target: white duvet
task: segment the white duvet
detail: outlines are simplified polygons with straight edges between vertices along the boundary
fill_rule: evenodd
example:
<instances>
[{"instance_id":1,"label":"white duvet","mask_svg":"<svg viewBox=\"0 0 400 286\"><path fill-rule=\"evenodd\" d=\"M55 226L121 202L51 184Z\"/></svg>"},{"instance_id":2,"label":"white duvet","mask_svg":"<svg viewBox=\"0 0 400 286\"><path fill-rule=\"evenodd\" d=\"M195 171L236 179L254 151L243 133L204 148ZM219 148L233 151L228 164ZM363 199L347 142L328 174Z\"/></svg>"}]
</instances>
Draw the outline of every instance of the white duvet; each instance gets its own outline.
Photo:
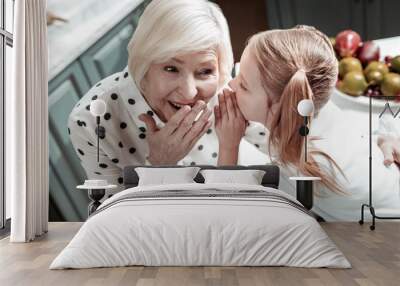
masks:
<instances>
[{"instance_id":1,"label":"white duvet","mask_svg":"<svg viewBox=\"0 0 400 286\"><path fill-rule=\"evenodd\" d=\"M294 198L277 189L251 185L225 184L192 184L135 187L123 191L106 200L99 208L98 212L86 221L72 240L50 265L50 269L108 267L134 265L159 266L273 266L316 267L349 268L350 264L341 252L330 239L314 218L298 208L278 200L249 197L197 197L145 198L129 200L122 199L140 192L178 190L196 191L205 193L209 190L225 191L254 190L263 191L283 197L299 204Z\"/></svg>"}]
</instances>

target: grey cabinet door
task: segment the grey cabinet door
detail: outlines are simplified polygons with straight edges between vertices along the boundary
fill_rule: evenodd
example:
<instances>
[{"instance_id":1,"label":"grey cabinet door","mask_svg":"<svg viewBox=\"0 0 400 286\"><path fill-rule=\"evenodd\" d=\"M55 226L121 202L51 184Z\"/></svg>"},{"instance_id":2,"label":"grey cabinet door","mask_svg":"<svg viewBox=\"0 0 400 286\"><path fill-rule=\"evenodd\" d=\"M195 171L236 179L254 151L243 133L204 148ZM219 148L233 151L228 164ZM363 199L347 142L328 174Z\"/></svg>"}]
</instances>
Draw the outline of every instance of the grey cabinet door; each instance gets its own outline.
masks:
<instances>
[{"instance_id":1,"label":"grey cabinet door","mask_svg":"<svg viewBox=\"0 0 400 286\"><path fill-rule=\"evenodd\" d=\"M122 70L127 65L128 55L127 46L135 30L139 18L142 13L147 2L145 2L140 5L127 17L109 32L85 53L81 56L80 60L85 72L89 79L91 85L95 84L100 80L114 73Z\"/></svg>"},{"instance_id":2,"label":"grey cabinet door","mask_svg":"<svg viewBox=\"0 0 400 286\"><path fill-rule=\"evenodd\" d=\"M365 18L365 24L367 31L367 35L369 40L398 36L400 36L400 0L365 0L367 6ZM400 47L399 49L399 55L400 53Z\"/></svg>"},{"instance_id":3,"label":"grey cabinet door","mask_svg":"<svg viewBox=\"0 0 400 286\"><path fill-rule=\"evenodd\" d=\"M329 0L266 0L267 14L269 24L268 29L290 28L299 24L304 24L314 26L329 36L334 36L339 32L346 29L352 29L358 32L363 37L366 33L363 21L364 10L365 4L363 0L337 0L333 1Z\"/></svg>"},{"instance_id":4,"label":"grey cabinet door","mask_svg":"<svg viewBox=\"0 0 400 286\"><path fill-rule=\"evenodd\" d=\"M85 176L85 172L81 166L79 159L70 141L67 125L68 116L82 95L88 91L89 85L77 61L69 67L60 75L50 82L49 87L49 151L50 169L49 174L50 178L49 185L51 200L57 205L53 207L58 210L66 221L83 221L87 216L87 205L89 200L85 192L76 190L76 186L84 182ZM52 213L48 219L52 221Z\"/></svg>"},{"instance_id":5,"label":"grey cabinet door","mask_svg":"<svg viewBox=\"0 0 400 286\"><path fill-rule=\"evenodd\" d=\"M127 19L121 23L104 38L99 41L82 56L80 60L90 81L91 86L95 84L100 80L118 71L121 71L127 64L128 57L127 46L134 31L134 25Z\"/></svg>"}]
</instances>

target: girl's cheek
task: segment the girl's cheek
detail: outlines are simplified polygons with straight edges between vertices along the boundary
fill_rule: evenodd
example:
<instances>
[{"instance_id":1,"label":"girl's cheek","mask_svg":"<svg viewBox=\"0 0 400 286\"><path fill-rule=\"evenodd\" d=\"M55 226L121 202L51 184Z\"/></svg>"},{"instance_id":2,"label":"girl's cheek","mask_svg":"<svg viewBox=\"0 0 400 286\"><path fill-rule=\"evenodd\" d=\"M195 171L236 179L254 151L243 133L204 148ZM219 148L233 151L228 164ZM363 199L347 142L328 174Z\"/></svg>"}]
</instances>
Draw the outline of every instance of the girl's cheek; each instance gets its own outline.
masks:
<instances>
[{"instance_id":1,"label":"girl's cheek","mask_svg":"<svg viewBox=\"0 0 400 286\"><path fill-rule=\"evenodd\" d=\"M239 108L239 109L247 120L252 120L249 117L249 109L246 100L244 96L237 93L236 94L237 103Z\"/></svg>"}]
</instances>

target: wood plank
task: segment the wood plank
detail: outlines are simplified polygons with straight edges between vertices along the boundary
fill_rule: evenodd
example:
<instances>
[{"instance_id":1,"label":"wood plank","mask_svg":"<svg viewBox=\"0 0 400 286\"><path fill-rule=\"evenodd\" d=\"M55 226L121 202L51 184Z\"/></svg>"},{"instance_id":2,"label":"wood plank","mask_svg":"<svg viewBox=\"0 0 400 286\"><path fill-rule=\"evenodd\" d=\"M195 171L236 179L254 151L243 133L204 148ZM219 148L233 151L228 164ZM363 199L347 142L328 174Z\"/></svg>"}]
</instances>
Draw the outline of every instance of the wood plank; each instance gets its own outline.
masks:
<instances>
[{"instance_id":1,"label":"wood plank","mask_svg":"<svg viewBox=\"0 0 400 286\"><path fill-rule=\"evenodd\" d=\"M145 267L141 266L74 270L48 270L49 265L52 261L67 244L79 229L83 223L50 223L48 233L31 243L9 243L8 237L0 241L0 285L86 285L104 285L171 286L190 285L203 286L226 285L232 286L297 285L315 286L320 285L341 285L384 286L398 285L397 277L400 272L400 222L380 221L377 225L377 229L373 232L369 230L368 225L361 226L356 223L323 223L322 226L331 238L344 253L352 264L353 269L318 269L279 267Z\"/></svg>"}]
</instances>

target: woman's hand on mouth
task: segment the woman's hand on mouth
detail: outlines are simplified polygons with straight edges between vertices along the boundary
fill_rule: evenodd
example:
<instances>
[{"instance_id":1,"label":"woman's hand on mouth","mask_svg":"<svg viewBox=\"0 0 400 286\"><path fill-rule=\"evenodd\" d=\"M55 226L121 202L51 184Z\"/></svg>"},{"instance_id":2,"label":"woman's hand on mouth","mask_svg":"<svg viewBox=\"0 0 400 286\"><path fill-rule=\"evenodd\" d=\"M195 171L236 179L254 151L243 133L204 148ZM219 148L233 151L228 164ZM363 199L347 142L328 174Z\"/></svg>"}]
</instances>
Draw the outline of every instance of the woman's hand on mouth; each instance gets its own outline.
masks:
<instances>
[{"instance_id":1,"label":"woman's hand on mouth","mask_svg":"<svg viewBox=\"0 0 400 286\"><path fill-rule=\"evenodd\" d=\"M238 164L237 163L238 152L241 139L244 135L248 123L239 109L236 99L236 94L232 91L225 89L222 93L218 95L219 105L214 107L216 132L219 140L219 156L218 165Z\"/></svg>"},{"instance_id":2,"label":"woman's hand on mouth","mask_svg":"<svg viewBox=\"0 0 400 286\"><path fill-rule=\"evenodd\" d=\"M162 129L158 128L155 121L150 115L144 114L139 115L139 119L145 123L148 131L147 134L147 138L149 146L149 154L148 161L153 165L173 165L185 157L192 149L196 143L205 133L211 126L212 123L209 119L212 113L207 107L207 104L199 99L193 107L186 105L179 109L164 126ZM201 111L202 115L198 116Z\"/></svg>"}]
</instances>

